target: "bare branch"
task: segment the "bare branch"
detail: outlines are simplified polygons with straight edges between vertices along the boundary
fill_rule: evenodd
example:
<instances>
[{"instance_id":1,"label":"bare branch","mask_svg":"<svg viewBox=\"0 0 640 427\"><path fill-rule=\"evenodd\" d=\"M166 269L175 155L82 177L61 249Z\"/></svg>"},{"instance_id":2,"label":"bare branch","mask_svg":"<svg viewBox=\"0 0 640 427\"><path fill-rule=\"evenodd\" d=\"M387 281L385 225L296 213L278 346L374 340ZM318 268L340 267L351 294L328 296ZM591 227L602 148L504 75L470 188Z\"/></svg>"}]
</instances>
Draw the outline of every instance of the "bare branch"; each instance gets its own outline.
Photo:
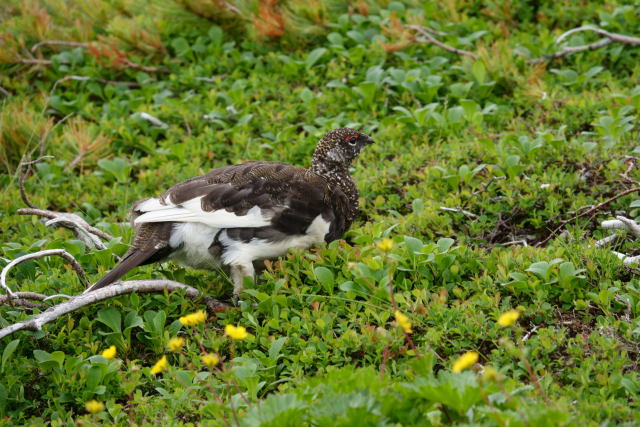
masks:
<instances>
[{"instance_id":1,"label":"bare branch","mask_svg":"<svg viewBox=\"0 0 640 427\"><path fill-rule=\"evenodd\" d=\"M568 224L579 218L590 215L595 212L601 209L614 201L627 195L636 192L640 192L640 187L635 187L630 189L629 189L622 192L600 203L581 213L576 215L569 219L561 221L560 225L553 230L547 237L540 242L535 245L539 247L543 245L553 238L556 234Z\"/></svg>"},{"instance_id":2,"label":"bare branch","mask_svg":"<svg viewBox=\"0 0 640 427\"><path fill-rule=\"evenodd\" d=\"M18 181L19 189L20 194L21 198L26 205L32 208L38 208L31 203L27 195L25 188L25 182L27 177L31 171L32 165L36 164L45 159L54 158L53 156L41 156L35 160L27 161L21 161L18 166L17 173L19 173ZM24 173L20 173L20 169L24 166L28 167Z\"/></svg>"},{"instance_id":3,"label":"bare branch","mask_svg":"<svg viewBox=\"0 0 640 427\"><path fill-rule=\"evenodd\" d=\"M590 44L571 47L566 47L559 51L552 54L528 60L527 63L530 64L536 64L545 62L565 56L574 53L586 50L595 50L610 44L613 43L613 40L606 38Z\"/></svg>"},{"instance_id":4,"label":"bare branch","mask_svg":"<svg viewBox=\"0 0 640 427\"><path fill-rule=\"evenodd\" d=\"M151 73L169 73L170 71L164 68L154 67L150 66L146 66L132 62L127 59L125 59L124 63L127 67L138 70Z\"/></svg>"},{"instance_id":5,"label":"bare branch","mask_svg":"<svg viewBox=\"0 0 640 427\"><path fill-rule=\"evenodd\" d=\"M192 299L198 298L201 294L198 290L190 286L177 282L169 280L136 280L132 281L118 282L111 285L92 292L74 297L69 300L54 306L28 320L16 323L0 330L0 339L15 332L23 330L29 330L34 331L41 330L42 326L64 315L89 305L111 298L132 293L145 293L170 292L181 290L185 290L185 296ZM209 299L205 302L209 308L220 309L228 306L216 300Z\"/></svg>"},{"instance_id":6,"label":"bare branch","mask_svg":"<svg viewBox=\"0 0 640 427\"><path fill-rule=\"evenodd\" d=\"M168 129L169 125L154 116L151 115L145 112L142 112L137 115L142 119L149 122L155 126L159 127L163 129Z\"/></svg>"},{"instance_id":7,"label":"bare branch","mask_svg":"<svg viewBox=\"0 0 640 427\"><path fill-rule=\"evenodd\" d=\"M640 239L640 225L633 220L620 215L615 219L604 221L600 224L603 228L614 229L618 229L625 230L632 234L636 239Z\"/></svg>"},{"instance_id":8,"label":"bare branch","mask_svg":"<svg viewBox=\"0 0 640 427\"><path fill-rule=\"evenodd\" d=\"M114 237L103 231L87 223L84 219L77 215L72 213L66 213L47 210L34 208L24 208L18 209L17 213L21 215L35 215L56 220L58 220L53 222L70 229L75 232L78 238L82 239L82 232L87 232L99 237L100 238L109 241L114 239ZM82 231L77 231L80 227Z\"/></svg>"},{"instance_id":9,"label":"bare branch","mask_svg":"<svg viewBox=\"0 0 640 427\"><path fill-rule=\"evenodd\" d=\"M6 89L4 87L0 86L0 94L1 94L8 98L8 97L12 96L11 92L10 92Z\"/></svg>"},{"instance_id":10,"label":"bare branch","mask_svg":"<svg viewBox=\"0 0 640 427\"><path fill-rule=\"evenodd\" d=\"M222 1L222 3L227 9L236 14L240 16L242 16L242 14L240 10L238 8L231 4L225 1Z\"/></svg>"},{"instance_id":11,"label":"bare branch","mask_svg":"<svg viewBox=\"0 0 640 427\"><path fill-rule=\"evenodd\" d=\"M618 234L613 234L598 240L595 243L596 248L602 248L610 246L615 244L621 239L622 235ZM607 228L608 227L604 227L604 222L603 224L603 228Z\"/></svg>"},{"instance_id":12,"label":"bare branch","mask_svg":"<svg viewBox=\"0 0 640 427\"><path fill-rule=\"evenodd\" d=\"M582 26L570 30L564 33L555 40L557 45L573 34L584 31L592 31L604 37L596 42L584 45L566 47L559 51L552 54L528 60L527 64L535 64L553 60L577 52L588 50L595 50L615 42L630 45L640 45L640 38L616 33L612 33L594 26Z\"/></svg>"},{"instance_id":13,"label":"bare branch","mask_svg":"<svg viewBox=\"0 0 640 427\"><path fill-rule=\"evenodd\" d=\"M15 259L5 266L0 274L0 287L6 291L9 297L16 298L16 294L6 285L6 277L10 269L21 263L32 259L55 255L63 257L69 262L81 281L85 287L88 287L90 284L83 269L73 256L64 250L62 249L53 249L51 250L45 250L30 254L25 255Z\"/></svg>"},{"instance_id":14,"label":"bare branch","mask_svg":"<svg viewBox=\"0 0 640 427\"><path fill-rule=\"evenodd\" d=\"M616 33L612 33L594 26L587 25L572 29L564 33L556 39L556 43L560 43L569 36L574 34L578 32L587 31L591 31L595 32L600 35L604 36L616 42L627 44L636 45L640 45L640 38Z\"/></svg>"},{"instance_id":15,"label":"bare branch","mask_svg":"<svg viewBox=\"0 0 640 427\"><path fill-rule=\"evenodd\" d=\"M30 65L51 65L53 61L49 60L38 59L28 58L22 58L17 61L20 63Z\"/></svg>"},{"instance_id":16,"label":"bare branch","mask_svg":"<svg viewBox=\"0 0 640 427\"><path fill-rule=\"evenodd\" d=\"M405 25L406 28L412 29L416 31L422 35L425 39L416 39L416 41L423 43L430 43L435 45L447 51L461 55L467 56L477 61L477 55L469 51L461 49L456 48L448 45L442 42L437 39L432 35L433 31L419 25Z\"/></svg>"},{"instance_id":17,"label":"bare branch","mask_svg":"<svg viewBox=\"0 0 640 427\"><path fill-rule=\"evenodd\" d=\"M57 46L74 47L78 47L87 48L89 45L89 43L77 42L70 41L50 40L44 40L37 43L31 48L31 52L35 54L36 50L43 46Z\"/></svg>"},{"instance_id":18,"label":"bare branch","mask_svg":"<svg viewBox=\"0 0 640 427\"><path fill-rule=\"evenodd\" d=\"M522 240L513 240L508 242L502 243L500 244L503 246L521 245L525 247L528 247L528 244L526 240L524 239L520 239Z\"/></svg>"},{"instance_id":19,"label":"bare branch","mask_svg":"<svg viewBox=\"0 0 640 427\"><path fill-rule=\"evenodd\" d=\"M477 219L478 217L479 216L471 212L465 210L461 208L453 208L441 206L439 209L443 211L450 212L462 213L464 215L472 219Z\"/></svg>"}]
</instances>

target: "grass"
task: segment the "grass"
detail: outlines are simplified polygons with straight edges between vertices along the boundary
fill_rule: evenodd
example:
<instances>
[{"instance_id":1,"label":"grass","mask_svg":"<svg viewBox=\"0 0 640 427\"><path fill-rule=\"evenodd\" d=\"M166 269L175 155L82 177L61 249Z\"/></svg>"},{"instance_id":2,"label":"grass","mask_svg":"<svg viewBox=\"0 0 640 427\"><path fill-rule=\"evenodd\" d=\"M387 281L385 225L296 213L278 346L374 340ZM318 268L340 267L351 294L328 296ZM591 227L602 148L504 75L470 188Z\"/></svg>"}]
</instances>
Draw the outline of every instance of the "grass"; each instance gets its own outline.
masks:
<instances>
[{"instance_id":1,"label":"grass","mask_svg":"<svg viewBox=\"0 0 640 427\"><path fill-rule=\"evenodd\" d=\"M348 125L362 129L376 139L354 166L363 212L344 239L310 251L295 251L269 264L240 307L208 318L205 323L185 327L178 318L201 309L203 305L177 294L124 296L62 317L38 332L22 332L0 341L0 420L6 424L137 423L199 423L217 425L634 425L639 423L640 285L636 267L626 267L607 249L594 249L594 241L607 235L598 222L620 214L636 219L638 194L627 195L591 215L570 222L564 232L537 248L555 227L585 206L596 204L633 186L621 177L638 151L639 64L637 47L615 44L533 66L525 60L558 51L554 38L585 23L637 37L639 5L617 0L604 2L450 1L434 3L374 1L344 2L171 0L88 2L81 8L66 0L9 1L0 6L0 85L5 91L0 114L1 266L21 255L43 249L64 248L76 257L94 282L110 269L131 239L126 213L134 201L160 193L174 183L215 168L251 159L280 160L306 167L317 139L331 128ZM67 230L47 228L34 218L19 216L18 163L23 156L53 155L35 166L25 188L38 207L75 213L117 237L102 251L89 250ZM47 257L22 264L10 272L9 283L14 289L77 295L83 288L64 260ZM169 278L187 283L214 297L229 298L232 287L225 275L166 264L138 268L126 278ZM441 32L440 41L476 53L477 60L413 40L404 23L425 25ZM0 307L0 326L28 318L29 312L7 305ZM478 352L479 360L463 372L452 373L453 362L468 351ZM245 326L250 336L236 341L223 333L226 324ZM395 320L395 307L410 318L412 333L406 336ZM498 317L513 308L521 314L513 326L499 326ZM577 45L598 40L590 33L576 33L565 43ZM79 46L46 44L31 52L31 47L44 39L86 43ZM638 245L627 238L615 250L635 254ZM150 369L166 354L169 367L154 375ZM184 346L170 352L169 339L185 338ZM113 344L117 356L107 359L99 354ZM153 125L139 113L151 114L166 125ZM203 353L219 355L220 363L204 362ZM627 176L639 179L635 167Z\"/></svg>"}]
</instances>

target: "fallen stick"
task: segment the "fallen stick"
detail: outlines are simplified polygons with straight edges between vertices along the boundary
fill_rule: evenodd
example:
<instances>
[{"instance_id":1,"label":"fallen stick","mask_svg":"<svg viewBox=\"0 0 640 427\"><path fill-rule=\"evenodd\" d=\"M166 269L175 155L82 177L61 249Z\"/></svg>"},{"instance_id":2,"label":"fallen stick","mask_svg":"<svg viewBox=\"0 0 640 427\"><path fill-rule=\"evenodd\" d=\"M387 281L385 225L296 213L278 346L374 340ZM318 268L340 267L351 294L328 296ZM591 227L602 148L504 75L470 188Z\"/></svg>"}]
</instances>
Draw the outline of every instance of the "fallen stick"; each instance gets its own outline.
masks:
<instances>
[{"instance_id":1,"label":"fallen stick","mask_svg":"<svg viewBox=\"0 0 640 427\"><path fill-rule=\"evenodd\" d=\"M10 270L17 265L28 260L50 256L60 256L64 258L69 262L86 289L90 284L82 267L72 255L62 249L53 249L51 250L45 250L25 255L15 259L10 262L5 266L0 274L0 287L5 290L10 298L17 298L16 294L11 290L6 283L6 278Z\"/></svg>"},{"instance_id":2,"label":"fallen stick","mask_svg":"<svg viewBox=\"0 0 640 427\"><path fill-rule=\"evenodd\" d=\"M584 31L592 31L604 37L604 38L592 43L584 45L566 47L559 51L549 55L545 55L541 57L531 59L526 62L529 64L535 64L544 62L563 57L573 53L588 50L595 50L615 42L630 45L640 45L640 38L616 33L612 33L597 27L587 25L572 29L564 33L555 40L556 44L560 43L568 37L573 34Z\"/></svg>"},{"instance_id":3,"label":"fallen stick","mask_svg":"<svg viewBox=\"0 0 640 427\"><path fill-rule=\"evenodd\" d=\"M432 34L433 30L429 30L422 26L418 25L405 25L406 28L412 29L416 31L422 35L426 39L422 40L416 39L416 41L423 43L428 43L433 44L447 51L461 55L467 56L475 60L477 59L477 55L469 51L453 47L442 42L435 38Z\"/></svg>"},{"instance_id":4,"label":"fallen stick","mask_svg":"<svg viewBox=\"0 0 640 427\"><path fill-rule=\"evenodd\" d=\"M616 195L612 197L569 219L561 221L560 225L553 230L547 237L540 242L535 245L535 246L539 247L543 245L553 238L558 232L568 224L579 218L589 215L597 211L607 205L620 198L632 193L640 191L640 187L634 187Z\"/></svg>"},{"instance_id":5,"label":"fallen stick","mask_svg":"<svg viewBox=\"0 0 640 427\"><path fill-rule=\"evenodd\" d=\"M184 290L186 297L193 299L200 297L201 293L195 288L181 283L169 280L135 280L131 281L118 282L90 293L78 295L66 301L51 307L27 320L16 323L0 330L0 339L19 331L24 330L36 331L41 330L42 326L64 315L84 307L110 298L133 293L147 293L170 292ZM226 304L213 299L207 299L206 303L209 310L217 311L226 308Z\"/></svg>"}]
</instances>

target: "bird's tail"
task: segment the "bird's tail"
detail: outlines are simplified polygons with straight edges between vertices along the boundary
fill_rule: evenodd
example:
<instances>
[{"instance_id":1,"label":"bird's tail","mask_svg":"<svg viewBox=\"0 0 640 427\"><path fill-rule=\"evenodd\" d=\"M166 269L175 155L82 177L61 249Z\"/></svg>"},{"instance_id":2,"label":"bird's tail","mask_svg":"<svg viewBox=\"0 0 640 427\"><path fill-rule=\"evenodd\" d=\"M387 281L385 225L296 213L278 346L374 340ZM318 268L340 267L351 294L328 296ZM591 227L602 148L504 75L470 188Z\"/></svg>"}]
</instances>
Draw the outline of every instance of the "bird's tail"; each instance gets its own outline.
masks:
<instances>
[{"instance_id":1,"label":"bird's tail","mask_svg":"<svg viewBox=\"0 0 640 427\"><path fill-rule=\"evenodd\" d=\"M92 291L99 289L111 284L119 279L132 269L144 263L154 256L159 249L154 248L148 249L133 249L122 259L120 263L95 283L84 291L85 294Z\"/></svg>"}]
</instances>

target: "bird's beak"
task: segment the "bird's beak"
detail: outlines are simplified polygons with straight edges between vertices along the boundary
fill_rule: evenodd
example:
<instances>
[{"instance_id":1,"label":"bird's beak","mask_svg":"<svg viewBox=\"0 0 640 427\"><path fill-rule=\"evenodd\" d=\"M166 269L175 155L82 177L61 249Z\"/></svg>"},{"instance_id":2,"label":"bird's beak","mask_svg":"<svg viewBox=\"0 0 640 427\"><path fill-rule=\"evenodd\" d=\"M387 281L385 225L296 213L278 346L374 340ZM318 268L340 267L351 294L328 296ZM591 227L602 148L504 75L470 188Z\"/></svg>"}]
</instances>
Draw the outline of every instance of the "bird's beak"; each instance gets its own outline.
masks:
<instances>
[{"instance_id":1,"label":"bird's beak","mask_svg":"<svg viewBox=\"0 0 640 427\"><path fill-rule=\"evenodd\" d=\"M366 135L365 143L368 145L373 144L375 142L371 137L367 136Z\"/></svg>"}]
</instances>

